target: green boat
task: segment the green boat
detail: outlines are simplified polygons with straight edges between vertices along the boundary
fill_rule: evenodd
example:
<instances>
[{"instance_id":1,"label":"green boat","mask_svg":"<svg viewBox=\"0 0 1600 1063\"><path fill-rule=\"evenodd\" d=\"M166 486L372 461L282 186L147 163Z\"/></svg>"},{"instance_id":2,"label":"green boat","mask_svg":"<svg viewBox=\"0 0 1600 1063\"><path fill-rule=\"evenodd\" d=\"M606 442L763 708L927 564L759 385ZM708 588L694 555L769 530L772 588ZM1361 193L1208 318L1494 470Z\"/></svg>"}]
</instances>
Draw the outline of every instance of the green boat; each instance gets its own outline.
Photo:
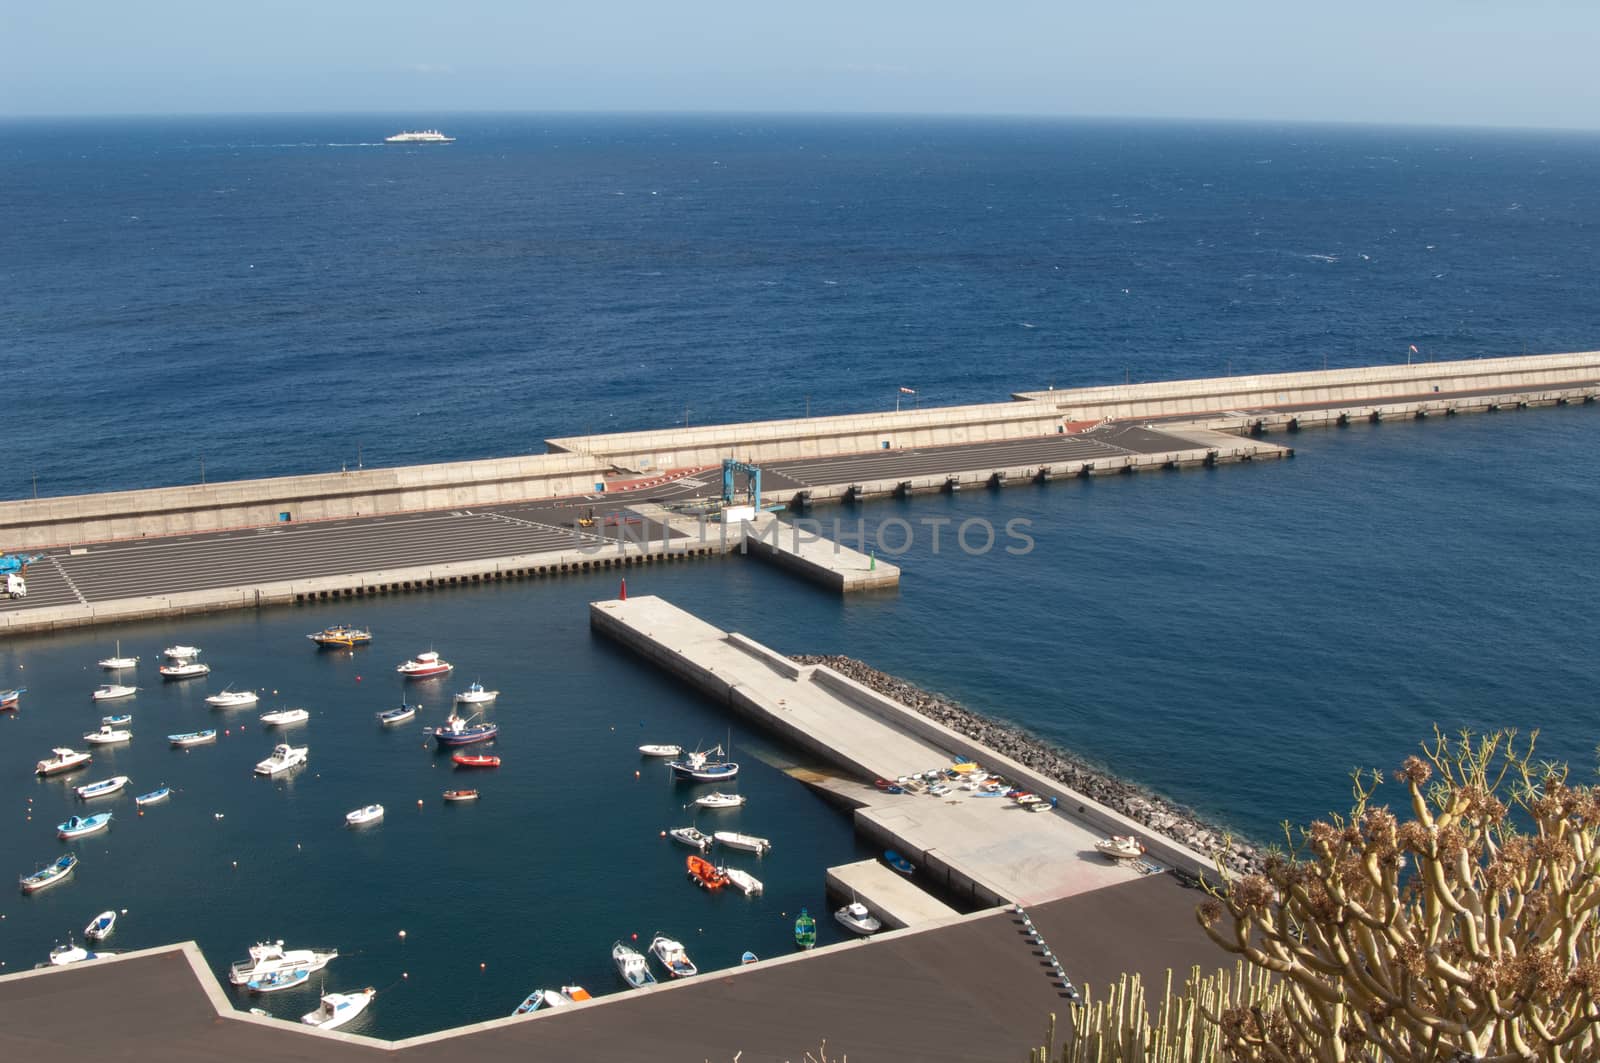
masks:
<instances>
[{"instance_id":1,"label":"green boat","mask_svg":"<svg viewBox=\"0 0 1600 1063\"><path fill-rule=\"evenodd\" d=\"M798 947L809 950L814 947L816 940L816 921L804 907L795 922L795 940Z\"/></svg>"}]
</instances>

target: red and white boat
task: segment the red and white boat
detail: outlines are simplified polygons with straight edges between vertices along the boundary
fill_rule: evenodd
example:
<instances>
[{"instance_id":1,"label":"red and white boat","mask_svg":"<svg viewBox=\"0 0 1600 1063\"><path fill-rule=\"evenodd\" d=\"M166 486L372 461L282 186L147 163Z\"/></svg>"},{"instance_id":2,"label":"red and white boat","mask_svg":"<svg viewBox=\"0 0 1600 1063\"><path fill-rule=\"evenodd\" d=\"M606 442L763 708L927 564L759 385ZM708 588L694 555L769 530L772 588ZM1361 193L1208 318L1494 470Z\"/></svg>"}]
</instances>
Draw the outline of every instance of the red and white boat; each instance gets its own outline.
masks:
<instances>
[{"instance_id":1,"label":"red and white boat","mask_svg":"<svg viewBox=\"0 0 1600 1063\"><path fill-rule=\"evenodd\" d=\"M397 672L409 679L434 677L447 674L453 670L453 665L440 659L439 654L433 651L428 651L420 654L397 667Z\"/></svg>"},{"instance_id":2,"label":"red and white boat","mask_svg":"<svg viewBox=\"0 0 1600 1063\"><path fill-rule=\"evenodd\" d=\"M457 766L477 768L499 767L501 763L501 757L490 754L477 754L457 753L452 756L452 760Z\"/></svg>"}]
</instances>

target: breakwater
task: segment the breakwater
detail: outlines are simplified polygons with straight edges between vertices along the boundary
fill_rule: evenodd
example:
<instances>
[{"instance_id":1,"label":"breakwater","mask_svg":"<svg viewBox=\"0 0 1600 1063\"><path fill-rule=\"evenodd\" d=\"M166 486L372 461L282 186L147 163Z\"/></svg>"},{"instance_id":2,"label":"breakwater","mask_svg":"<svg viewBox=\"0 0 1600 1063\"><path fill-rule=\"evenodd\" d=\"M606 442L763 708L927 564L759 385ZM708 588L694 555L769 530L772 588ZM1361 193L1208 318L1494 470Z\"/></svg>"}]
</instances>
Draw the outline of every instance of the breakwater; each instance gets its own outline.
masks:
<instances>
[{"instance_id":1,"label":"breakwater","mask_svg":"<svg viewBox=\"0 0 1600 1063\"><path fill-rule=\"evenodd\" d=\"M1153 832L1207 855L1221 855L1227 868L1241 874L1259 870L1262 856L1257 846L1233 837L1231 831L1142 787L1120 780L1021 728L992 720L851 657L839 655L790 655L798 665L823 665L973 740L999 752L1140 823Z\"/></svg>"}]
</instances>

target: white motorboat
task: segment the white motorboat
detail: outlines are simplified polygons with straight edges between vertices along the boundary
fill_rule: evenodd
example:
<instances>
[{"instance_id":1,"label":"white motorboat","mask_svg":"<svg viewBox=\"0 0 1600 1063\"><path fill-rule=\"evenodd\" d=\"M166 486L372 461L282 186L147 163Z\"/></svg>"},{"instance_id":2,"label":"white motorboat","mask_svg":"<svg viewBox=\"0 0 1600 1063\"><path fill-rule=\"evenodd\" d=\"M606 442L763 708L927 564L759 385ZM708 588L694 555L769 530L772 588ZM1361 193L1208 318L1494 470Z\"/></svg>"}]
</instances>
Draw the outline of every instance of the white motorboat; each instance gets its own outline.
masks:
<instances>
[{"instance_id":1,"label":"white motorboat","mask_svg":"<svg viewBox=\"0 0 1600 1063\"><path fill-rule=\"evenodd\" d=\"M1119 861L1140 859L1146 854L1146 848L1133 836L1112 835L1095 843L1095 850L1111 859Z\"/></svg>"},{"instance_id":2,"label":"white motorboat","mask_svg":"<svg viewBox=\"0 0 1600 1063\"><path fill-rule=\"evenodd\" d=\"M75 751L69 748L59 747L51 749L53 756L36 763L36 774L43 776L64 772L88 765L92 760L92 754L84 751Z\"/></svg>"},{"instance_id":3,"label":"white motorboat","mask_svg":"<svg viewBox=\"0 0 1600 1063\"><path fill-rule=\"evenodd\" d=\"M549 989L536 989L527 996L516 1009L514 1015L520 1015L566 1005L572 1002L558 991Z\"/></svg>"},{"instance_id":4,"label":"white motorboat","mask_svg":"<svg viewBox=\"0 0 1600 1063\"><path fill-rule=\"evenodd\" d=\"M738 807L744 805L746 798L742 795L717 792L697 797L694 802L698 807L717 809Z\"/></svg>"},{"instance_id":5,"label":"white motorboat","mask_svg":"<svg viewBox=\"0 0 1600 1063\"><path fill-rule=\"evenodd\" d=\"M120 640L117 640L113 656L97 661L100 667L110 670L117 670L135 667L141 658L134 656L122 656L120 649Z\"/></svg>"},{"instance_id":6,"label":"white motorboat","mask_svg":"<svg viewBox=\"0 0 1600 1063\"><path fill-rule=\"evenodd\" d=\"M88 799L106 796L121 791L131 780L126 776L117 776L105 780L77 787L75 792L79 798Z\"/></svg>"},{"instance_id":7,"label":"white motorboat","mask_svg":"<svg viewBox=\"0 0 1600 1063\"><path fill-rule=\"evenodd\" d=\"M319 1008L301 1017L301 1023L324 1030L334 1029L351 1021L364 1010L376 993L375 988L369 987L359 992L350 994L328 993L322 996Z\"/></svg>"},{"instance_id":8,"label":"white motorboat","mask_svg":"<svg viewBox=\"0 0 1600 1063\"><path fill-rule=\"evenodd\" d=\"M680 745L662 744L645 744L638 747L639 752L644 756L655 757L677 757L682 755L683 749Z\"/></svg>"},{"instance_id":9,"label":"white motorboat","mask_svg":"<svg viewBox=\"0 0 1600 1063\"><path fill-rule=\"evenodd\" d=\"M117 917L116 910L107 910L96 916L86 927L84 931L86 938L97 941L103 940L113 932Z\"/></svg>"},{"instance_id":10,"label":"white motorboat","mask_svg":"<svg viewBox=\"0 0 1600 1063\"><path fill-rule=\"evenodd\" d=\"M163 656L176 660L187 660L198 656L201 652L200 648L186 645L179 644L168 647L163 650Z\"/></svg>"},{"instance_id":11,"label":"white motorboat","mask_svg":"<svg viewBox=\"0 0 1600 1063\"><path fill-rule=\"evenodd\" d=\"M645 956L619 940L613 944L612 957L619 973L630 988L637 989L656 984L657 981L649 969Z\"/></svg>"},{"instance_id":12,"label":"white motorboat","mask_svg":"<svg viewBox=\"0 0 1600 1063\"><path fill-rule=\"evenodd\" d=\"M88 732L83 735L84 740L92 744L103 745L118 744L130 741L132 737L131 732L123 729L118 729L109 724L103 724L97 731Z\"/></svg>"},{"instance_id":13,"label":"white motorboat","mask_svg":"<svg viewBox=\"0 0 1600 1063\"><path fill-rule=\"evenodd\" d=\"M717 843L730 848L753 852L758 855L764 855L771 849L772 843L767 839L737 832L717 831L713 836Z\"/></svg>"},{"instance_id":14,"label":"white motorboat","mask_svg":"<svg viewBox=\"0 0 1600 1063\"><path fill-rule=\"evenodd\" d=\"M235 962L231 965L229 979L232 985L246 985L253 980L282 972L303 969L310 973L320 970L339 954L337 950L285 949L282 939L274 942L264 942L250 947L248 960Z\"/></svg>"},{"instance_id":15,"label":"white motorboat","mask_svg":"<svg viewBox=\"0 0 1600 1063\"><path fill-rule=\"evenodd\" d=\"M136 686L113 684L102 684L91 695L92 700L97 701L114 700L132 696L138 691Z\"/></svg>"},{"instance_id":16,"label":"white motorboat","mask_svg":"<svg viewBox=\"0 0 1600 1063\"><path fill-rule=\"evenodd\" d=\"M385 143L454 143L455 138L447 136L435 129L405 131L385 138Z\"/></svg>"},{"instance_id":17,"label":"white motorboat","mask_svg":"<svg viewBox=\"0 0 1600 1063\"><path fill-rule=\"evenodd\" d=\"M650 951L667 970L672 978L690 977L698 973L697 968L689 958L682 943L658 933L654 937L649 947Z\"/></svg>"},{"instance_id":18,"label":"white motorboat","mask_svg":"<svg viewBox=\"0 0 1600 1063\"><path fill-rule=\"evenodd\" d=\"M307 762L310 747L293 747L287 744L278 744L274 749L272 755L257 764L254 770L256 774L267 776L275 776Z\"/></svg>"},{"instance_id":19,"label":"white motorboat","mask_svg":"<svg viewBox=\"0 0 1600 1063\"><path fill-rule=\"evenodd\" d=\"M250 706L256 704L259 696L253 691L234 691L227 689L204 699L206 704L216 708L229 708Z\"/></svg>"},{"instance_id":20,"label":"white motorboat","mask_svg":"<svg viewBox=\"0 0 1600 1063\"><path fill-rule=\"evenodd\" d=\"M486 690L476 681L470 684L468 690L455 694L455 703L475 705L487 704L497 700L499 690Z\"/></svg>"},{"instance_id":21,"label":"white motorboat","mask_svg":"<svg viewBox=\"0 0 1600 1063\"><path fill-rule=\"evenodd\" d=\"M870 914L866 906L858 901L853 902L835 911L835 919L848 929L860 935L867 936L879 931L882 926L881 922Z\"/></svg>"},{"instance_id":22,"label":"white motorboat","mask_svg":"<svg viewBox=\"0 0 1600 1063\"><path fill-rule=\"evenodd\" d=\"M764 893L764 887L761 881L749 873L741 869L723 866L719 869L729 882L738 888L747 896Z\"/></svg>"},{"instance_id":23,"label":"white motorboat","mask_svg":"<svg viewBox=\"0 0 1600 1063\"><path fill-rule=\"evenodd\" d=\"M306 722L309 718L309 711L303 708L289 708L266 713L259 717L261 723L270 726L286 726Z\"/></svg>"},{"instance_id":24,"label":"white motorboat","mask_svg":"<svg viewBox=\"0 0 1600 1063\"><path fill-rule=\"evenodd\" d=\"M692 826L671 829L668 833L677 842L703 853L711 847L713 839Z\"/></svg>"},{"instance_id":25,"label":"white motorboat","mask_svg":"<svg viewBox=\"0 0 1600 1063\"><path fill-rule=\"evenodd\" d=\"M346 815L347 826L358 826L375 822L382 819L384 815L384 807L380 804L372 804L353 811Z\"/></svg>"},{"instance_id":26,"label":"white motorboat","mask_svg":"<svg viewBox=\"0 0 1600 1063\"><path fill-rule=\"evenodd\" d=\"M178 680L194 678L208 675L211 669L209 665L194 661L177 661L161 666L158 670L164 680Z\"/></svg>"},{"instance_id":27,"label":"white motorboat","mask_svg":"<svg viewBox=\"0 0 1600 1063\"><path fill-rule=\"evenodd\" d=\"M51 949L49 956L49 966L61 966L112 957L115 953L105 952L94 952L70 942Z\"/></svg>"}]
</instances>

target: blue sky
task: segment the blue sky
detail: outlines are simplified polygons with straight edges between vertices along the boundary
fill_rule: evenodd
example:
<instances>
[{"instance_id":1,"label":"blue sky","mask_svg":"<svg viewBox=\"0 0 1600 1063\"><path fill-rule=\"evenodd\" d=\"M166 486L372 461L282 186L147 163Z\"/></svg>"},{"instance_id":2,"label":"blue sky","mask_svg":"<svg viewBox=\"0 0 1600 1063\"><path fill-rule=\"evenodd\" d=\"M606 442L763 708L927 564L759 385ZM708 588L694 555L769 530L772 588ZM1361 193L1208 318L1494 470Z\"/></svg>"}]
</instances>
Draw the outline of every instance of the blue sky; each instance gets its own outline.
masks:
<instances>
[{"instance_id":1,"label":"blue sky","mask_svg":"<svg viewBox=\"0 0 1600 1063\"><path fill-rule=\"evenodd\" d=\"M0 4L0 114L62 114L377 111L425 115L467 111L728 111L976 113L1230 118L1600 128L1600 88L1589 72L1600 31L1600 5L1590 0L1360 0L1318 5L1252 0L1053 0L947 3L942 0L823 0L783 5L750 0L607 0L597 3L377 0L149 0L5 1Z\"/></svg>"}]
</instances>

